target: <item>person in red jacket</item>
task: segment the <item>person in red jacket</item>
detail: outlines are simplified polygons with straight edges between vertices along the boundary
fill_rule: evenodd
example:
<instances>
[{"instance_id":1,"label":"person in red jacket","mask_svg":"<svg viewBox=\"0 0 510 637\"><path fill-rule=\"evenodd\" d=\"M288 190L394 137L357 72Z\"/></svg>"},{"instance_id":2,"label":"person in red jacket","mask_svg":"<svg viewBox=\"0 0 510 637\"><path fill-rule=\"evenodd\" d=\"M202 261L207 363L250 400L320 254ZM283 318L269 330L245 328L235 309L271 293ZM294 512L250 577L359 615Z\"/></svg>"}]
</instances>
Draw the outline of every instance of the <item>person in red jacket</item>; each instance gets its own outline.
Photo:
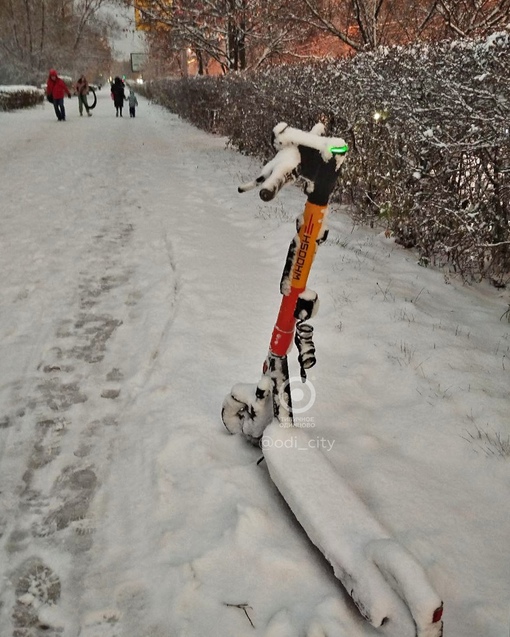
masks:
<instances>
[{"instance_id":1,"label":"person in red jacket","mask_svg":"<svg viewBox=\"0 0 510 637\"><path fill-rule=\"evenodd\" d=\"M71 93L64 81L60 78L55 70L51 69L49 72L46 91L49 101L53 103L56 116L59 121L65 121L66 117L64 98L66 94L70 99Z\"/></svg>"}]
</instances>

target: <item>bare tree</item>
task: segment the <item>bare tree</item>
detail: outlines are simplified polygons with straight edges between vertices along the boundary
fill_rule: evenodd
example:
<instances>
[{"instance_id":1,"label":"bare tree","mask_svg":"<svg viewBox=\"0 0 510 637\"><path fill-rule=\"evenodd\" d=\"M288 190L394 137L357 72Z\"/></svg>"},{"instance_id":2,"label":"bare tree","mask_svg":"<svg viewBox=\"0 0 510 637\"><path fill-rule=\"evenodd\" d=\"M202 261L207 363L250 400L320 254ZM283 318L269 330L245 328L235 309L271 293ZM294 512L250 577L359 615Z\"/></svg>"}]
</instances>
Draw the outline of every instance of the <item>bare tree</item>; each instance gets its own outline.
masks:
<instances>
[{"instance_id":1,"label":"bare tree","mask_svg":"<svg viewBox=\"0 0 510 637\"><path fill-rule=\"evenodd\" d=\"M345 0L339 3L332 0L296 0L294 7L288 17L293 21L299 23L305 23L313 27L319 33L328 33L336 37L349 48L356 52L367 49L372 49L386 42L386 33L388 29L389 11L390 0Z\"/></svg>"},{"instance_id":2,"label":"bare tree","mask_svg":"<svg viewBox=\"0 0 510 637\"><path fill-rule=\"evenodd\" d=\"M498 29L502 29L509 25L510 17L510 0L436 0L435 5L435 10L440 17L442 21L445 34L455 37L482 36L491 34Z\"/></svg>"},{"instance_id":3,"label":"bare tree","mask_svg":"<svg viewBox=\"0 0 510 637\"><path fill-rule=\"evenodd\" d=\"M340 2L333 0L296 0L293 11L289 12L289 18L296 22L305 22L314 27L318 33L327 33L337 38L349 49L355 52L374 49L381 45L405 44L422 39L435 40L447 37L483 36L505 27L510 22L510 0L344 0Z\"/></svg>"},{"instance_id":4,"label":"bare tree","mask_svg":"<svg viewBox=\"0 0 510 637\"><path fill-rule=\"evenodd\" d=\"M307 26L289 25L287 17L292 0L176 0L171 3L166 0L134 0L140 26L150 32L149 40L155 50L156 41L168 40L176 54L179 49L189 49L196 57L200 72L205 69L209 60L214 60L224 73L256 67L270 59L291 53L294 44Z\"/></svg>"},{"instance_id":5,"label":"bare tree","mask_svg":"<svg viewBox=\"0 0 510 637\"><path fill-rule=\"evenodd\" d=\"M4 76L20 76L26 78L39 78L51 66L57 65L70 72L78 62L93 67L102 65L111 59L111 51L107 40L108 28L98 13L106 0L29 0L0 0L0 70Z\"/></svg>"}]
</instances>

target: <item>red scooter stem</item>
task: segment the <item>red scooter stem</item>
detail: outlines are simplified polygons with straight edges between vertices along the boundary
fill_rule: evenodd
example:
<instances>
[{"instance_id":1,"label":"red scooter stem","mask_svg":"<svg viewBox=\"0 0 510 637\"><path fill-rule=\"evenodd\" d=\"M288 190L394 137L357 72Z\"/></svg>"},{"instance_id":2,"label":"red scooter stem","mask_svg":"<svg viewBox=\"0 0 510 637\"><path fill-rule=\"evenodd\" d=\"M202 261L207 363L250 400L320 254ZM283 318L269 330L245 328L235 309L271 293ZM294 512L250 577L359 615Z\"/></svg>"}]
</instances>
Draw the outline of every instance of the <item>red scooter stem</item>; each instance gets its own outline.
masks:
<instances>
[{"instance_id":1,"label":"red scooter stem","mask_svg":"<svg viewBox=\"0 0 510 637\"><path fill-rule=\"evenodd\" d=\"M290 290L288 294L284 294L275 326L274 327L270 344L270 353L279 357L286 356L292 345L297 319L295 314L298 297L306 288L307 281L317 248L317 241L323 229L323 220L327 210L327 205L318 205L307 201L303 215L303 222L298 233L298 239L290 275Z\"/></svg>"}]
</instances>

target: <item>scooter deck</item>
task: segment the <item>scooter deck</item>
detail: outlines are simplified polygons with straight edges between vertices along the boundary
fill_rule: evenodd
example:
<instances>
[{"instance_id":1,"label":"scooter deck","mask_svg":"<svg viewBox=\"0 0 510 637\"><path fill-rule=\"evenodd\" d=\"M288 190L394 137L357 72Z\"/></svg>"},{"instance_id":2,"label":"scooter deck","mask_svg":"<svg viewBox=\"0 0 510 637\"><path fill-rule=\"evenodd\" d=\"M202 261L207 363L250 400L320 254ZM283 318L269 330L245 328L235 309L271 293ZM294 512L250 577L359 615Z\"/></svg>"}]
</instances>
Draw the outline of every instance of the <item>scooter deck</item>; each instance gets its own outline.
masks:
<instances>
[{"instance_id":1,"label":"scooter deck","mask_svg":"<svg viewBox=\"0 0 510 637\"><path fill-rule=\"evenodd\" d=\"M326 457L328 451L327 442L319 437L311 437L305 430L294 427L283 427L275 421L264 430L262 445L270 476L308 536L324 555L365 619L384 634L394 637L440 637L442 633L442 602L430 584L422 567L405 547L396 542L374 517L361 499L338 473Z\"/></svg>"}]
</instances>

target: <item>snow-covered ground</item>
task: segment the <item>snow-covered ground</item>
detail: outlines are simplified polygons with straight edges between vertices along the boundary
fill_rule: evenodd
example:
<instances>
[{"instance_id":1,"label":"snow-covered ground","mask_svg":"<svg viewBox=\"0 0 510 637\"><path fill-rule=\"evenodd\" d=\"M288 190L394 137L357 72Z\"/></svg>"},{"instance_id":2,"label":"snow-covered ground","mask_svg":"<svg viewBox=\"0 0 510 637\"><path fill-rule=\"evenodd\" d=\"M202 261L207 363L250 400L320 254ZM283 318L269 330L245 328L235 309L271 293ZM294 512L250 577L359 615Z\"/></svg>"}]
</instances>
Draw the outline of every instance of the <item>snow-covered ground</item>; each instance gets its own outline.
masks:
<instances>
[{"instance_id":1,"label":"snow-covered ground","mask_svg":"<svg viewBox=\"0 0 510 637\"><path fill-rule=\"evenodd\" d=\"M50 105L0 115L0 269L0 634L4 637L251 637L375 637L379 633L362 619L325 560L307 539L268 475L261 450L226 432L220 420L221 404L235 382L258 382L280 300L279 283L285 257L305 196L291 187L265 205L254 191L239 196L236 186L256 177L260 163L225 148L225 140L203 133L140 97L136 119L116 118L108 92L102 91L92 118L79 117L77 99L66 100L68 122L58 123ZM330 237L319 250L308 284L320 294L321 306L314 324L318 363L309 373L309 384L300 386L295 351L290 355L298 422L389 534L406 547L421 564L444 603L444 637L507 637L510 633L510 354L509 293L483 284L470 287L442 273L416 265L416 257L379 232L355 227L340 210L330 211Z\"/></svg>"}]
</instances>

